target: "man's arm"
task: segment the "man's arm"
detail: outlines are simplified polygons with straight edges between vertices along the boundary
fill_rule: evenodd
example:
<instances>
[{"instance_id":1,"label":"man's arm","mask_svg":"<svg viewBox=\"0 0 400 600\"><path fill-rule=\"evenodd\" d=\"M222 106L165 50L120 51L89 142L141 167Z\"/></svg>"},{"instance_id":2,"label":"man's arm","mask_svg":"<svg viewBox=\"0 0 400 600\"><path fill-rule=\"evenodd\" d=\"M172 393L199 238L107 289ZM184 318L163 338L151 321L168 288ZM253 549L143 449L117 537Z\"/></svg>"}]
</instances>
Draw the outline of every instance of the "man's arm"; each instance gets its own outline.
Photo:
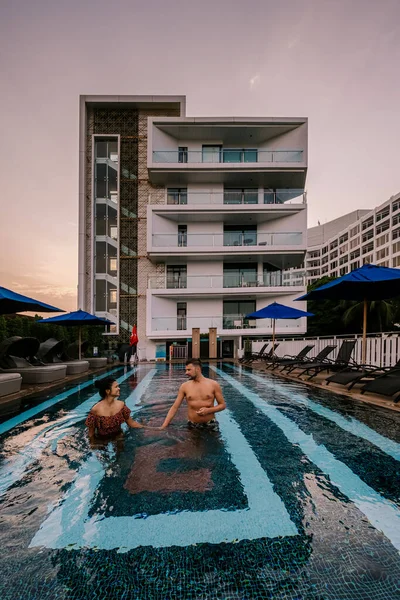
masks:
<instances>
[{"instance_id":1,"label":"man's arm","mask_svg":"<svg viewBox=\"0 0 400 600\"><path fill-rule=\"evenodd\" d=\"M197 415L198 414L202 416L209 414L213 414L222 411L226 409L226 404L222 392L221 388L219 384L215 382L215 386L214 390L215 400L217 401L217 405L210 408L203 407L197 411Z\"/></svg>"},{"instance_id":2,"label":"man's arm","mask_svg":"<svg viewBox=\"0 0 400 600\"><path fill-rule=\"evenodd\" d=\"M161 428L164 429L168 426L174 417L180 406L185 396L184 385L183 383L180 388L176 399L174 403L170 409L167 415Z\"/></svg>"}]
</instances>

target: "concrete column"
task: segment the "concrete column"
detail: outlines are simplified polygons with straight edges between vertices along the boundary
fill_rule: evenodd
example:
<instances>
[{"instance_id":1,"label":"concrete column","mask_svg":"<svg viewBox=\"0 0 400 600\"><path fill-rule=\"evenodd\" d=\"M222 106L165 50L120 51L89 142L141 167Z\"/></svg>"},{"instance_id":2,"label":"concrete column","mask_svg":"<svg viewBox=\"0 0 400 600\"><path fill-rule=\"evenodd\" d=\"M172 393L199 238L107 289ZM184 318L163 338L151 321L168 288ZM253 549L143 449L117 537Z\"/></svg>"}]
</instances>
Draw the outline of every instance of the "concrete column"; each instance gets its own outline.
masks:
<instances>
[{"instance_id":1,"label":"concrete column","mask_svg":"<svg viewBox=\"0 0 400 600\"><path fill-rule=\"evenodd\" d=\"M200 358L200 328L192 328L192 357L190 358Z\"/></svg>"},{"instance_id":2,"label":"concrete column","mask_svg":"<svg viewBox=\"0 0 400 600\"><path fill-rule=\"evenodd\" d=\"M210 328L209 329L209 359L213 359L217 358L217 329L216 327L212 327Z\"/></svg>"}]
</instances>

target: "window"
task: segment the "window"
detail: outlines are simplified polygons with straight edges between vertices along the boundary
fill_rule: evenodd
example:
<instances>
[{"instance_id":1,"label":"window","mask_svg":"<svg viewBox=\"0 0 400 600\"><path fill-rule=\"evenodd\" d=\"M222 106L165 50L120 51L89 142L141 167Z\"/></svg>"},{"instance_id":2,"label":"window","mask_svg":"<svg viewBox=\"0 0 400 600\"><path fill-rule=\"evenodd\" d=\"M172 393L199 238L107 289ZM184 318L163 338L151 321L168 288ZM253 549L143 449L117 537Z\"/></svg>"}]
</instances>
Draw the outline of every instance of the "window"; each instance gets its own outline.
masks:
<instances>
[{"instance_id":1,"label":"window","mask_svg":"<svg viewBox=\"0 0 400 600\"><path fill-rule=\"evenodd\" d=\"M172 205L180 205L178 204L187 205L187 188L167 188L167 204Z\"/></svg>"},{"instance_id":2,"label":"window","mask_svg":"<svg viewBox=\"0 0 400 600\"><path fill-rule=\"evenodd\" d=\"M384 219L388 216L390 211L390 207L389 206L377 213L376 214L376 222L378 222Z\"/></svg>"},{"instance_id":3,"label":"window","mask_svg":"<svg viewBox=\"0 0 400 600\"><path fill-rule=\"evenodd\" d=\"M400 242L395 242L397 243L394 243L392 248L393 254L395 254L399 252L400 252Z\"/></svg>"},{"instance_id":4,"label":"window","mask_svg":"<svg viewBox=\"0 0 400 600\"><path fill-rule=\"evenodd\" d=\"M352 261L360 256L360 252L361 252L359 248L358 249L350 253L350 261Z\"/></svg>"},{"instance_id":5,"label":"window","mask_svg":"<svg viewBox=\"0 0 400 600\"><path fill-rule=\"evenodd\" d=\"M308 253L308 257L311 258L316 258L320 256L320 250L314 250L316 251L311 251Z\"/></svg>"},{"instance_id":6,"label":"window","mask_svg":"<svg viewBox=\"0 0 400 600\"><path fill-rule=\"evenodd\" d=\"M392 218L392 226L398 225L400 222L400 214L396 215Z\"/></svg>"},{"instance_id":7,"label":"window","mask_svg":"<svg viewBox=\"0 0 400 600\"><path fill-rule=\"evenodd\" d=\"M221 161L222 146L218 145L202 145L202 163L220 163Z\"/></svg>"},{"instance_id":8,"label":"window","mask_svg":"<svg viewBox=\"0 0 400 600\"><path fill-rule=\"evenodd\" d=\"M244 316L256 311L256 304L255 300L250 300L246 301L223 301L223 329L246 328L250 326L249 320L244 318Z\"/></svg>"},{"instance_id":9,"label":"window","mask_svg":"<svg viewBox=\"0 0 400 600\"><path fill-rule=\"evenodd\" d=\"M400 228L397 229L392 231L392 240L394 240L400 237Z\"/></svg>"},{"instance_id":10,"label":"window","mask_svg":"<svg viewBox=\"0 0 400 600\"><path fill-rule=\"evenodd\" d=\"M257 245L257 228L249 226L224 226L224 246L243 246Z\"/></svg>"},{"instance_id":11,"label":"window","mask_svg":"<svg viewBox=\"0 0 400 600\"><path fill-rule=\"evenodd\" d=\"M326 254L328 251L328 246L325 246L322 250L322 254Z\"/></svg>"},{"instance_id":12,"label":"window","mask_svg":"<svg viewBox=\"0 0 400 600\"><path fill-rule=\"evenodd\" d=\"M396 256L398 257L393 258L393 267L395 267L395 268L400 266L400 256Z\"/></svg>"},{"instance_id":13,"label":"window","mask_svg":"<svg viewBox=\"0 0 400 600\"><path fill-rule=\"evenodd\" d=\"M329 262L329 256L327 255L322 257L321 264L324 265ZM333 255L331 258L335 258L336 255L337 257L337 251L334 257Z\"/></svg>"},{"instance_id":14,"label":"window","mask_svg":"<svg viewBox=\"0 0 400 600\"><path fill-rule=\"evenodd\" d=\"M346 264L348 261L348 256L346 255L347 256L342 256L339 260L339 264L340 266Z\"/></svg>"},{"instance_id":15,"label":"window","mask_svg":"<svg viewBox=\"0 0 400 600\"><path fill-rule=\"evenodd\" d=\"M258 188L234 188L230 189L224 188L224 204L258 204Z\"/></svg>"},{"instance_id":16,"label":"window","mask_svg":"<svg viewBox=\"0 0 400 600\"><path fill-rule=\"evenodd\" d=\"M178 228L178 247L186 247L187 245L187 225L179 225Z\"/></svg>"},{"instance_id":17,"label":"window","mask_svg":"<svg viewBox=\"0 0 400 600\"><path fill-rule=\"evenodd\" d=\"M372 260L373 260L371 255L369 256L364 257L362 261L364 265L365 264L372 264Z\"/></svg>"},{"instance_id":18,"label":"window","mask_svg":"<svg viewBox=\"0 0 400 600\"><path fill-rule=\"evenodd\" d=\"M369 243L362 247L362 253L363 255L368 253L372 252L374 248L374 244L373 242L369 242Z\"/></svg>"},{"instance_id":19,"label":"window","mask_svg":"<svg viewBox=\"0 0 400 600\"><path fill-rule=\"evenodd\" d=\"M341 255L347 252L348 252L348 244L344 244L344 245L340 247L340 253Z\"/></svg>"},{"instance_id":20,"label":"window","mask_svg":"<svg viewBox=\"0 0 400 600\"><path fill-rule=\"evenodd\" d=\"M360 225L358 225L350 229L350 237L353 237L357 235L360 231Z\"/></svg>"},{"instance_id":21,"label":"window","mask_svg":"<svg viewBox=\"0 0 400 600\"><path fill-rule=\"evenodd\" d=\"M187 265L167 265L167 289L178 289L187 287Z\"/></svg>"},{"instance_id":22,"label":"window","mask_svg":"<svg viewBox=\"0 0 400 600\"><path fill-rule=\"evenodd\" d=\"M356 269L360 267L360 261L356 261L350 264L350 269L351 271Z\"/></svg>"},{"instance_id":23,"label":"window","mask_svg":"<svg viewBox=\"0 0 400 600\"><path fill-rule=\"evenodd\" d=\"M362 231L363 231L368 228L372 226L374 222L374 218L372 217L371 217L366 220L362 222Z\"/></svg>"},{"instance_id":24,"label":"window","mask_svg":"<svg viewBox=\"0 0 400 600\"><path fill-rule=\"evenodd\" d=\"M362 235L362 243L363 243L373 238L374 237L374 233L373 230L370 230Z\"/></svg>"},{"instance_id":25,"label":"window","mask_svg":"<svg viewBox=\"0 0 400 600\"><path fill-rule=\"evenodd\" d=\"M110 258L109 261L109 269L110 273L116 273L117 271L117 258Z\"/></svg>"},{"instance_id":26,"label":"window","mask_svg":"<svg viewBox=\"0 0 400 600\"><path fill-rule=\"evenodd\" d=\"M181 163L187 163L188 161L188 147L178 147L178 162Z\"/></svg>"},{"instance_id":27,"label":"window","mask_svg":"<svg viewBox=\"0 0 400 600\"><path fill-rule=\"evenodd\" d=\"M387 233L383 235L376 239L376 246L379 247L389 242L389 233Z\"/></svg>"},{"instance_id":28,"label":"window","mask_svg":"<svg viewBox=\"0 0 400 600\"><path fill-rule=\"evenodd\" d=\"M338 265L337 261L334 261L330 263L330 267L331 271L332 269L336 269L337 267L337 263Z\"/></svg>"},{"instance_id":29,"label":"window","mask_svg":"<svg viewBox=\"0 0 400 600\"><path fill-rule=\"evenodd\" d=\"M346 233L341 236L340 236L339 240L339 244L343 244L344 242L348 241L348 234L346 231Z\"/></svg>"},{"instance_id":30,"label":"window","mask_svg":"<svg viewBox=\"0 0 400 600\"><path fill-rule=\"evenodd\" d=\"M331 250L337 247L338 245L338 240L334 240L334 241L330 243L329 249Z\"/></svg>"},{"instance_id":31,"label":"window","mask_svg":"<svg viewBox=\"0 0 400 600\"><path fill-rule=\"evenodd\" d=\"M186 330L187 328L187 303L185 302L178 302L177 305L177 330Z\"/></svg>"},{"instance_id":32,"label":"window","mask_svg":"<svg viewBox=\"0 0 400 600\"><path fill-rule=\"evenodd\" d=\"M387 257L389 253L389 248L387 247L377 251L376 256L377 260L381 260Z\"/></svg>"},{"instance_id":33,"label":"window","mask_svg":"<svg viewBox=\"0 0 400 600\"><path fill-rule=\"evenodd\" d=\"M354 249L356 247L360 244L360 238L358 237L350 241L350 250Z\"/></svg>"},{"instance_id":34,"label":"window","mask_svg":"<svg viewBox=\"0 0 400 600\"><path fill-rule=\"evenodd\" d=\"M255 162L258 162L258 153L257 149L224 149L222 153L223 153L223 162L228 163Z\"/></svg>"},{"instance_id":35,"label":"window","mask_svg":"<svg viewBox=\"0 0 400 600\"><path fill-rule=\"evenodd\" d=\"M393 202L392 207L392 212L395 212L400 209L400 200L396 200L398 201Z\"/></svg>"},{"instance_id":36,"label":"window","mask_svg":"<svg viewBox=\"0 0 400 600\"><path fill-rule=\"evenodd\" d=\"M339 271L340 276L341 276L345 275L348 271L347 267L342 267Z\"/></svg>"},{"instance_id":37,"label":"window","mask_svg":"<svg viewBox=\"0 0 400 600\"><path fill-rule=\"evenodd\" d=\"M388 220L383 223L379 224L381 225L376 226L376 235L378 235L383 232L388 230L390 226L390 221Z\"/></svg>"},{"instance_id":38,"label":"window","mask_svg":"<svg viewBox=\"0 0 400 600\"><path fill-rule=\"evenodd\" d=\"M242 263L238 264L234 263L226 263L223 268L223 288L238 287L254 287L258 285L257 270L257 265L247 265Z\"/></svg>"}]
</instances>

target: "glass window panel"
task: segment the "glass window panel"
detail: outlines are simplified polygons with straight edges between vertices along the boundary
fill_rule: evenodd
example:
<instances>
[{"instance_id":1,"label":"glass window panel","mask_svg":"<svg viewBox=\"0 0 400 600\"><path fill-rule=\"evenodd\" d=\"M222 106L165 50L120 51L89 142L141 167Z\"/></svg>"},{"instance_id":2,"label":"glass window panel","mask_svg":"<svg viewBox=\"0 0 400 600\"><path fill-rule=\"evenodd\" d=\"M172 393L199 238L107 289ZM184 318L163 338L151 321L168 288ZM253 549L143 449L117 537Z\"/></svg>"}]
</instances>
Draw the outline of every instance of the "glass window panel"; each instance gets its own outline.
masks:
<instances>
[{"instance_id":1,"label":"glass window panel","mask_svg":"<svg viewBox=\"0 0 400 600\"><path fill-rule=\"evenodd\" d=\"M264 203L267 204L274 204L275 202L275 192L271 190L267 190L269 191L264 191Z\"/></svg>"},{"instance_id":2,"label":"glass window panel","mask_svg":"<svg viewBox=\"0 0 400 600\"><path fill-rule=\"evenodd\" d=\"M96 158L107 158L108 156L108 149L107 142L105 141L96 141L95 144L96 149L95 154Z\"/></svg>"},{"instance_id":3,"label":"glass window panel","mask_svg":"<svg viewBox=\"0 0 400 600\"><path fill-rule=\"evenodd\" d=\"M258 202L258 189L245 189L244 192L244 203L247 204L257 204Z\"/></svg>"},{"instance_id":4,"label":"glass window panel","mask_svg":"<svg viewBox=\"0 0 400 600\"><path fill-rule=\"evenodd\" d=\"M115 275L115 271L117 270L116 262L117 258L117 249L112 246L113 245L107 244L108 262L108 273L112 275ZM115 260L115 267L112 271L111 269L111 260Z\"/></svg>"},{"instance_id":5,"label":"glass window panel","mask_svg":"<svg viewBox=\"0 0 400 600\"><path fill-rule=\"evenodd\" d=\"M241 149L237 150L223 150L223 162L230 163L238 163L242 162L242 157L243 153Z\"/></svg>"},{"instance_id":6,"label":"glass window panel","mask_svg":"<svg viewBox=\"0 0 400 600\"><path fill-rule=\"evenodd\" d=\"M245 149L244 152L244 162L258 162L258 151L255 149Z\"/></svg>"},{"instance_id":7,"label":"glass window panel","mask_svg":"<svg viewBox=\"0 0 400 600\"><path fill-rule=\"evenodd\" d=\"M95 309L96 311L100 311L102 312L106 311L106 281L104 280L96 280L96 290Z\"/></svg>"},{"instance_id":8,"label":"glass window panel","mask_svg":"<svg viewBox=\"0 0 400 600\"><path fill-rule=\"evenodd\" d=\"M112 161L117 162L118 160L118 144L117 140L112 140L108 142L108 156Z\"/></svg>"},{"instance_id":9,"label":"glass window panel","mask_svg":"<svg viewBox=\"0 0 400 600\"><path fill-rule=\"evenodd\" d=\"M117 272L117 258L110 258L109 261L109 274L114 276Z\"/></svg>"},{"instance_id":10,"label":"glass window panel","mask_svg":"<svg viewBox=\"0 0 400 600\"><path fill-rule=\"evenodd\" d=\"M221 161L221 157L222 147L220 146L213 146L203 145L202 150L202 161L205 162L218 163Z\"/></svg>"},{"instance_id":11,"label":"glass window panel","mask_svg":"<svg viewBox=\"0 0 400 600\"><path fill-rule=\"evenodd\" d=\"M108 191L109 193L118 191L117 190L117 171L113 168L109 166L108 167Z\"/></svg>"},{"instance_id":12,"label":"glass window panel","mask_svg":"<svg viewBox=\"0 0 400 600\"><path fill-rule=\"evenodd\" d=\"M106 172L107 166L106 164L98 163L95 170L96 171L95 176L95 192L97 198L106 198Z\"/></svg>"},{"instance_id":13,"label":"glass window panel","mask_svg":"<svg viewBox=\"0 0 400 600\"><path fill-rule=\"evenodd\" d=\"M116 286L112 285L113 284L108 283L108 309L115 309L117 306L117 290Z\"/></svg>"},{"instance_id":14,"label":"glass window panel","mask_svg":"<svg viewBox=\"0 0 400 600\"><path fill-rule=\"evenodd\" d=\"M240 189L235 189L231 188L233 189L225 189L224 192L224 204L241 204L242 200L242 190Z\"/></svg>"},{"instance_id":15,"label":"glass window panel","mask_svg":"<svg viewBox=\"0 0 400 600\"><path fill-rule=\"evenodd\" d=\"M104 242L96 242L96 255L95 259L96 263L96 273L106 273L106 243Z\"/></svg>"},{"instance_id":16,"label":"glass window panel","mask_svg":"<svg viewBox=\"0 0 400 600\"><path fill-rule=\"evenodd\" d=\"M98 203L96 205L96 215L95 228L96 234L97 236L102 235L106 235L106 204Z\"/></svg>"},{"instance_id":17,"label":"glass window panel","mask_svg":"<svg viewBox=\"0 0 400 600\"><path fill-rule=\"evenodd\" d=\"M302 202L304 191L303 189L276 189L276 202L281 204L297 199L298 203Z\"/></svg>"}]
</instances>

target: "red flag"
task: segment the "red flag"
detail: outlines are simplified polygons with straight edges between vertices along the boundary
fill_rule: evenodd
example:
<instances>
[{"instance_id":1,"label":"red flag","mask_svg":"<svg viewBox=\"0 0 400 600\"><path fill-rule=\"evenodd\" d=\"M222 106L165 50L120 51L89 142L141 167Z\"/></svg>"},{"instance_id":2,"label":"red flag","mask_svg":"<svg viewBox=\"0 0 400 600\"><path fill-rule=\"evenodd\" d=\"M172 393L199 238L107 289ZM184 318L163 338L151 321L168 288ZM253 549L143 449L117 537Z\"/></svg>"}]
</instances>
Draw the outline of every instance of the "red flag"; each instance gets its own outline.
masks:
<instances>
[{"instance_id":1,"label":"red flag","mask_svg":"<svg viewBox=\"0 0 400 600\"><path fill-rule=\"evenodd\" d=\"M135 324L132 328L132 332L130 338L130 346L132 346L137 345L139 340L138 341L137 328Z\"/></svg>"}]
</instances>

